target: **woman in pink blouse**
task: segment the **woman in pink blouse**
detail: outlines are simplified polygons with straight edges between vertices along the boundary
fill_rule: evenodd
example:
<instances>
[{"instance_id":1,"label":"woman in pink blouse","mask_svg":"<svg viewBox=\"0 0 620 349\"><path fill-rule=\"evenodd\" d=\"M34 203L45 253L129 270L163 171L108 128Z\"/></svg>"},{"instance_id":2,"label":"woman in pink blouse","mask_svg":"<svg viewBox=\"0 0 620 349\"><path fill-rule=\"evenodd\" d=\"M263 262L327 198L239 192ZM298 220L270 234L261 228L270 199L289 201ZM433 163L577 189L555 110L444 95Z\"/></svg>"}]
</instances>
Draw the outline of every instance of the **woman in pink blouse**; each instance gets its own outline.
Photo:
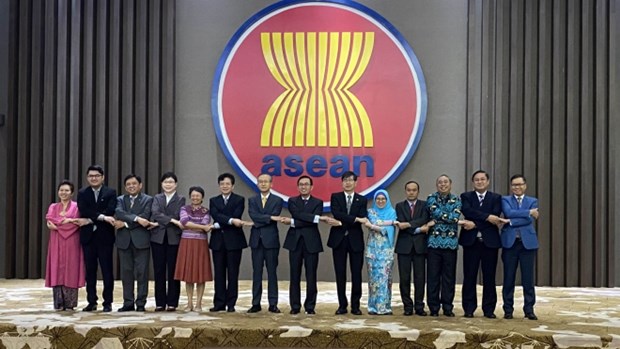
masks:
<instances>
[{"instance_id":1,"label":"woman in pink blouse","mask_svg":"<svg viewBox=\"0 0 620 349\"><path fill-rule=\"evenodd\" d=\"M71 200L74 190L74 186L70 181L64 180L59 184L58 189L59 202L51 204L46 215L47 226L50 230L46 269L45 287L53 287L53 294L54 310L72 310L77 306L78 288L85 286L85 267L80 242L79 227L86 222L80 216L76 202Z\"/></svg>"},{"instance_id":2,"label":"woman in pink blouse","mask_svg":"<svg viewBox=\"0 0 620 349\"><path fill-rule=\"evenodd\" d=\"M195 185L189 189L190 200L191 204L182 207L180 211L180 221L184 228L181 237L175 272L175 279L186 282L186 288L188 304L184 310L202 312L201 304L206 281L213 281L212 274L207 235L212 229L211 219L208 208L202 206L204 195L204 189ZM193 306L193 297L194 285L196 285L196 307Z\"/></svg>"}]
</instances>

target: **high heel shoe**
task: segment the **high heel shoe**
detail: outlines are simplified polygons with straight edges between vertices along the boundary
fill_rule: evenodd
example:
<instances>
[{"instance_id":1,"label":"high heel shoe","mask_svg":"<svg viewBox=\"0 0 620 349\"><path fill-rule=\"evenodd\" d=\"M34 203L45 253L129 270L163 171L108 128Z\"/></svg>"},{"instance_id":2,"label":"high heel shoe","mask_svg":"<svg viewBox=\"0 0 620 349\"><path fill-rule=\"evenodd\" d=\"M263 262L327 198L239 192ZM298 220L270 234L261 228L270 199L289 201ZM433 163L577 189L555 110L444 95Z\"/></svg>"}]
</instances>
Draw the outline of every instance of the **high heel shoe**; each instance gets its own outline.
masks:
<instances>
[{"instance_id":1,"label":"high heel shoe","mask_svg":"<svg viewBox=\"0 0 620 349\"><path fill-rule=\"evenodd\" d=\"M194 310L193 306L189 305L187 305L186 307L185 305L184 311L186 312L190 312Z\"/></svg>"},{"instance_id":2,"label":"high heel shoe","mask_svg":"<svg viewBox=\"0 0 620 349\"><path fill-rule=\"evenodd\" d=\"M202 307L200 306L196 306L193 310L196 312L201 313L202 311Z\"/></svg>"}]
</instances>

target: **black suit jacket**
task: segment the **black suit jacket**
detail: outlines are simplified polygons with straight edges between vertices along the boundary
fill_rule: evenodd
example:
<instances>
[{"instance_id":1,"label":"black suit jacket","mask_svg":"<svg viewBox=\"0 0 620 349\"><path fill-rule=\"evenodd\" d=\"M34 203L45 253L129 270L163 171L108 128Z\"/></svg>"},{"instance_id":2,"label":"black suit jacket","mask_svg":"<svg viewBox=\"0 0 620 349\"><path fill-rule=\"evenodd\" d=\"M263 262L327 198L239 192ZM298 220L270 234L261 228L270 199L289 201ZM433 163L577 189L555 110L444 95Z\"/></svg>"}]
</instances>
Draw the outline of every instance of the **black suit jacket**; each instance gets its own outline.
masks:
<instances>
[{"instance_id":1,"label":"black suit jacket","mask_svg":"<svg viewBox=\"0 0 620 349\"><path fill-rule=\"evenodd\" d=\"M427 252L427 244L428 234L422 233L414 234L416 228L420 227L427 223L430 219L430 215L425 201L418 199L415 206L413 217L411 215L409 202L405 200L397 204L395 209L397 214L397 220L400 222L408 222L411 226L410 228L399 230L395 248L395 252L398 254L410 254L412 251L417 254L423 254Z\"/></svg>"},{"instance_id":2,"label":"black suit jacket","mask_svg":"<svg viewBox=\"0 0 620 349\"><path fill-rule=\"evenodd\" d=\"M295 197L289 198L288 202L288 206L291 216L294 221L295 227L291 226L288 231L284 243L283 247L291 251L296 249L300 237L303 237L307 252L314 253L318 253L323 251L323 246L318 227L318 223L314 223L314 217L323 213L323 203L320 199L310 196L306 205L300 195Z\"/></svg>"},{"instance_id":3,"label":"black suit jacket","mask_svg":"<svg viewBox=\"0 0 620 349\"><path fill-rule=\"evenodd\" d=\"M95 197L92 187L86 187L79 190L78 195L77 202L81 217L90 219L94 224L83 225L80 229L80 242L83 244L95 243L112 245L115 241L114 227L107 222L97 220L99 215L114 216L116 205L116 191L106 186L102 186L100 190L97 203Z\"/></svg>"},{"instance_id":4,"label":"black suit jacket","mask_svg":"<svg viewBox=\"0 0 620 349\"><path fill-rule=\"evenodd\" d=\"M490 214L498 216L502 215L502 198L499 194L487 191L481 207L478 196L475 191L461 193L462 206L461 211L465 219L473 221L476 225L475 229L469 230L461 228L459 239L459 243L463 246L470 246L475 243L477 232L481 231L484 245L490 248L501 248L501 242L498 227L486 220Z\"/></svg>"},{"instance_id":5,"label":"black suit jacket","mask_svg":"<svg viewBox=\"0 0 620 349\"><path fill-rule=\"evenodd\" d=\"M259 241L262 241L262 245L266 248L279 248L280 244L278 226L277 222L271 220L271 216L279 216L282 210L283 204L283 199L272 193L268 196L264 209L262 205L262 197L260 193L258 195L251 197L248 201L249 211L249 215L254 223L251 229L250 241L249 242L250 247L255 248L259 247Z\"/></svg>"},{"instance_id":6,"label":"black suit jacket","mask_svg":"<svg viewBox=\"0 0 620 349\"><path fill-rule=\"evenodd\" d=\"M340 192L331 194L331 211L335 219L341 221L343 226L334 226L330 229L330 233L327 244L330 248L337 248L343 240L347 231L351 248L355 252L360 252L364 250L364 242L363 231L361 223L355 221L356 218L363 218L367 217L367 199L359 194L355 193L353 195L350 211L351 212L347 213L346 202L346 197L344 192Z\"/></svg>"},{"instance_id":7,"label":"black suit jacket","mask_svg":"<svg viewBox=\"0 0 620 349\"><path fill-rule=\"evenodd\" d=\"M242 227L236 227L233 225L229 224L229 219L234 218L241 219L245 206L245 198L234 193L231 193L225 206L222 194L209 199L209 205L210 213L215 223L219 224L220 228L212 230L211 238L208 246L214 251L227 250L239 250L247 247L247 241Z\"/></svg>"}]
</instances>

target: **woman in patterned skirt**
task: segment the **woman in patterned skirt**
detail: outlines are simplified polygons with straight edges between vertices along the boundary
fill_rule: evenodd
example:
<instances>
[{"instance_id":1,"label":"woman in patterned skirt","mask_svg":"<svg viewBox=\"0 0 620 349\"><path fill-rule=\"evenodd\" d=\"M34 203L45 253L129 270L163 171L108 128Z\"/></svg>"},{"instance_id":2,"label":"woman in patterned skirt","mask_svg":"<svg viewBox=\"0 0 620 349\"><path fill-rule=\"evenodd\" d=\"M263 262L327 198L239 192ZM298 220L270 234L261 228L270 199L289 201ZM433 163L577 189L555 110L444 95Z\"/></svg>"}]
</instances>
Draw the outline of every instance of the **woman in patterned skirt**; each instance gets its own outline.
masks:
<instances>
[{"instance_id":1,"label":"woman in patterned skirt","mask_svg":"<svg viewBox=\"0 0 620 349\"><path fill-rule=\"evenodd\" d=\"M394 259L395 228L393 225L396 218L396 211L392 206L388 192L384 190L380 190L375 193L373 205L368 211L368 221L365 225L369 228L369 234L365 256L367 265L369 285L368 306L368 311L370 315L392 315L391 305L392 275Z\"/></svg>"},{"instance_id":2,"label":"woman in patterned skirt","mask_svg":"<svg viewBox=\"0 0 620 349\"><path fill-rule=\"evenodd\" d=\"M190 187L189 193L191 204L182 207L180 213L180 220L184 228L181 238L175 273L175 279L185 282L188 301L185 310L201 312L203 307L201 305L205 287L205 281L213 281L207 237L212 228L211 219L208 208L202 206L204 195L204 189L198 186ZM193 305L193 301L194 285L196 285L196 306Z\"/></svg>"}]
</instances>

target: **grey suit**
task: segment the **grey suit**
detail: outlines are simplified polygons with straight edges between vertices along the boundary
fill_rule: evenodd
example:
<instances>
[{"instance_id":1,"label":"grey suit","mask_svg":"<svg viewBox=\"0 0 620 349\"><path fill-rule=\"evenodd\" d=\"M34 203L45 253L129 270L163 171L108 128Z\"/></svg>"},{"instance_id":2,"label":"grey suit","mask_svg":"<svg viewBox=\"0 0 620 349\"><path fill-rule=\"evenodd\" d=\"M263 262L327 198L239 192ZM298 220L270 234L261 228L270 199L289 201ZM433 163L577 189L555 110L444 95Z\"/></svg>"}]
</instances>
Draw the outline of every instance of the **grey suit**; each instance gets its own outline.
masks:
<instances>
[{"instance_id":1,"label":"grey suit","mask_svg":"<svg viewBox=\"0 0 620 349\"><path fill-rule=\"evenodd\" d=\"M124 301L123 306L137 306L144 307L148 293L148 275L150 248L150 232L135 221L138 217L150 220L153 197L140 192L134 200L133 205L131 203L131 199L129 195L122 195L118 197L115 212L116 219L125 222L125 227L117 230L116 243L120 260L121 277L123 289L123 297ZM134 281L137 281L137 297L134 297Z\"/></svg>"},{"instance_id":2,"label":"grey suit","mask_svg":"<svg viewBox=\"0 0 620 349\"><path fill-rule=\"evenodd\" d=\"M174 276L179 243L182 232L177 226L171 223L171 219L179 219L180 211L181 207L185 205L185 198L175 193L166 205L166 197L164 193L159 193L153 198L152 213L152 220L157 222L160 225L151 232L151 244L153 261L156 307L178 307L180 292L180 281L174 279Z\"/></svg>"}]
</instances>

